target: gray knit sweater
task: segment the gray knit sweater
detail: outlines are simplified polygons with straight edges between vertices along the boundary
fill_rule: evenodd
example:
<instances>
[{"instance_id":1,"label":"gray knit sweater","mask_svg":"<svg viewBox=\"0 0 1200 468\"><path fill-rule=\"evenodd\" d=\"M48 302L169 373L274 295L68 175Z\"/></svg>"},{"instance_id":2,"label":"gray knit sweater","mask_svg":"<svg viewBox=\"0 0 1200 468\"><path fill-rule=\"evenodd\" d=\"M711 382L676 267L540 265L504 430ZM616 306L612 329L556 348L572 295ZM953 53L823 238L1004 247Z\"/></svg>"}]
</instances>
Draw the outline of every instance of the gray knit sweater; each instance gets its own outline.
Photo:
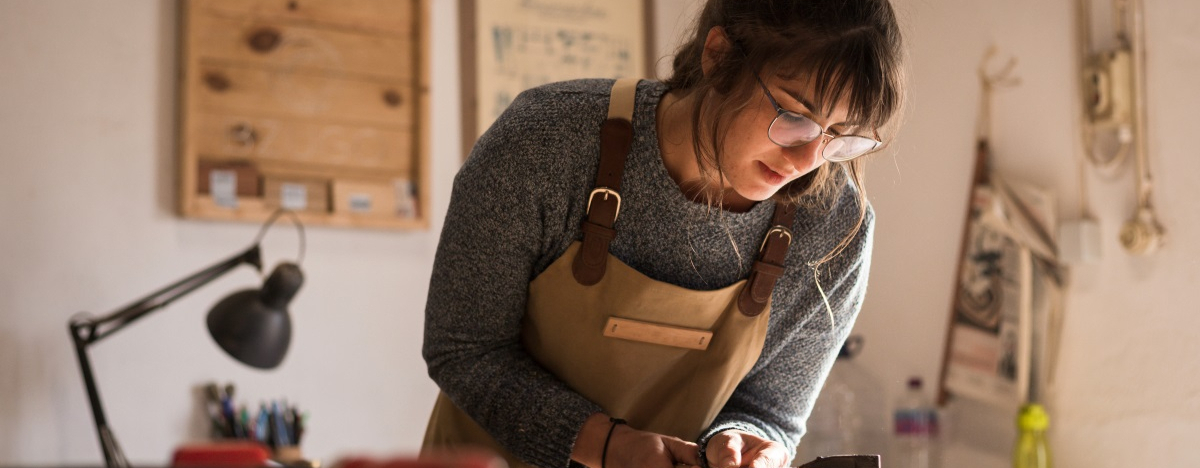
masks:
<instances>
[{"instance_id":1,"label":"gray knit sweater","mask_svg":"<svg viewBox=\"0 0 1200 468\"><path fill-rule=\"evenodd\" d=\"M535 362L522 347L519 337L529 283L581 237L580 226L598 165L598 129L606 116L612 80L579 80L543 86L523 92L478 142L455 179L452 197L435 260L426 311L424 353L431 378L457 404L512 453L537 467L566 467L577 434L587 416L603 409L575 392ZM827 210L799 210L793 228L795 239L790 248L785 273L775 286L766 340L761 356L701 441L722 430L739 428L785 444L794 451L815 398L861 307L869 266L873 217L871 210L849 248L819 268L819 281L833 309L832 324L807 263L825 256L854 226L859 206L849 183ZM722 288L747 277L774 210L773 202L761 202L745 213L722 212L686 199L661 162L654 112L666 88L661 82L642 81L637 90L633 125L635 137L622 182L622 207L610 253L651 278L688 288L706 290Z\"/></svg>"}]
</instances>

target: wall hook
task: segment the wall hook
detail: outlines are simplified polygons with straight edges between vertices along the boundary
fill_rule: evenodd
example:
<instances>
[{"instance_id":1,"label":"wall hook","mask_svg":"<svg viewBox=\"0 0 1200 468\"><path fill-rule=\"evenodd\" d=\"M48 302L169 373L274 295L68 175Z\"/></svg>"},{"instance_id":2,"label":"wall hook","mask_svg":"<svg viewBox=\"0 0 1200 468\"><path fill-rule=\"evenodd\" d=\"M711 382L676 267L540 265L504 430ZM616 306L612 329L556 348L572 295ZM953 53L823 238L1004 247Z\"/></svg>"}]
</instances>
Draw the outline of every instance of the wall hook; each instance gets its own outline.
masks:
<instances>
[{"instance_id":1,"label":"wall hook","mask_svg":"<svg viewBox=\"0 0 1200 468\"><path fill-rule=\"evenodd\" d=\"M1021 85L1021 78L1016 76L1014 70L1019 60L1014 56L1009 58L998 71L989 71L989 65L998 54L998 48L994 45L990 45L986 51L981 61L977 72L981 83L981 97L980 114L977 125L977 136L980 141L989 141L991 134L991 107L993 91L1000 88L1011 88Z\"/></svg>"}]
</instances>

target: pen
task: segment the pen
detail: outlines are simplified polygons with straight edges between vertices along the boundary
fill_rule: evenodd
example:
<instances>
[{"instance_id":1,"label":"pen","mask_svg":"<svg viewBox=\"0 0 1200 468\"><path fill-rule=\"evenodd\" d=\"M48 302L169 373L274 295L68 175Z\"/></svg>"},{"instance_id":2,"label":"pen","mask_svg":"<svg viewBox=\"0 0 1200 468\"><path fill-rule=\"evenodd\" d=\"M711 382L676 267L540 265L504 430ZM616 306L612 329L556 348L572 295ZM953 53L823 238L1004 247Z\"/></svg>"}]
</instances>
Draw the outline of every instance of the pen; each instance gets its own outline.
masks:
<instances>
[{"instance_id":1,"label":"pen","mask_svg":"<svg viewBox=\"0 0 1200 468\"><path fill-rule=\"evenodd\" d=\"M225 424L226 431L224 435L227 437L231 437L235 438L239 437L240 429L234 411L233 404L230 398L227 395L222 401L222 413Z\"/></svg>"},{"instance_id":2,"label":"pen","mask_svg":"<svg viewBox=\"0 0 1200 468\"><path fill-rule=\"evenodd\" d=\"M218 415L214 414L210 414L210 421L211 425L210 430L210 437L217 438L223 436L224 431L222 421Z\"/></svg>"},{"instance_id":3,"label":"pen","mask_svg":"<svg viewBox=\"0 0 1200 468\"><path fill-rule=\"evenodd\" d=\"M226 436L228 432L228 428L223 409L223 396L218 386L211 382L205 386L205 393L207 401L206 407L213 425L213 437L222 437Z\"/></svg>"},{"instance_id":4,"label":"pen","mask_svg":"<svg viewBox=\"0 0 1200 468\"><path fill-rule=\"evenodd\" d=\"M277 401L272 401L272 413L275 447L281 447L289 445L287 438L287 430L285 426L283 415L280 409Z\"/></svg>"},{"instance_id":5,"label":"pen","mask_svg":"<svg viewBox=\"0 0 1200 468\"><path fill-rule=\"evenodd\" d=\"M294 428L293 432L295 445L299 446L300 445L305 426L304 421L308 414L301 415L297 408L293 407L292 412L293 412Z\"/></svg>"},{"instance_id":6,"label":"pen","mask_svg":"<svg viewBox=\"0 0 1200 468\"><path fill-rule=\"evenodd\" d=\"M286 431L286 438L290 446L291 445L296 445L295 438L295 410L294 406L288 406L285 401L283 415Z\"/></svg>"},{"instance_id":7,"label":"pen","mask_svg":"<svg viewBox=\"0 0 1200 468\"><path fill-rule=\"evenodd\" d=\"M253 433L255 429L251 426L250 419L250 414L248 409L243 405L240 411L240 421L239 426L242 432L241 437L245 439L253 439L254 437Z\"/></svg>"},{"instance_id":8,"label":"pen","mask_svg":"<svg viewBox=\"0 0 1200 468\"><path fill-rule=\"evenodd\" d=\"M243 426L239 422L234 405L235 387L231 382L225 386L225 393L222 402L223 413L227 421L229 431L227 436L238 439L245 437Z\"/></svg>"},{"instance_id":9,"label":"pen","mask_svg":"<svg viewBox=\"0 0 1200 468\"><path fill-rule=\"evenodd\" d=\"M268 423L269 411L265 402L260 404L260 409L255 426L255 438L258 442L266 444L270 440L269 435Z\"/></svg>"}]
</instances>

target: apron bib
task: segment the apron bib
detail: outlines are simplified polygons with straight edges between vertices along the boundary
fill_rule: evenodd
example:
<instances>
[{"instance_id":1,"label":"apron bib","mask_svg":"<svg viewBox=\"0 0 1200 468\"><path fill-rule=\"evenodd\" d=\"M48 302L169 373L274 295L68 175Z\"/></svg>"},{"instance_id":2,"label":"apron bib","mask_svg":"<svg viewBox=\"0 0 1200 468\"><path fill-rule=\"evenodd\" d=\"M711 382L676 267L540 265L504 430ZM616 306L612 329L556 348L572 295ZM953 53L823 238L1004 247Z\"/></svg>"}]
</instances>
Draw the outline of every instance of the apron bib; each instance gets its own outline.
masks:
<instances>
[{"instance_id":1,"label":"apron bib","mask_svg":"<svg viewBox=\"0 0 1200 468\"><path fill-rule=\"evenodd\" d=\"M601 131L601 163L583 227L583 240L572 243L566 252L530 283L521 339L525 348L534 359L578 393L601 406L609 416L626 419L633 428L694 440L711 424L736 387L758 360L767 332L770 295L777 277L782 274L795 209L777 203L775 217L749 277L719 290L697 291L651 279L608 253L608 244L616 233L612 228L619 213L621 172L632 140L632 115L636 80L619 80L612 91L609 119ZM511 468L529 466L502 447L443 393L439 393L425 436L423 451L448 448L485 447L506 458Z\"/></svg>"}]
</instances>

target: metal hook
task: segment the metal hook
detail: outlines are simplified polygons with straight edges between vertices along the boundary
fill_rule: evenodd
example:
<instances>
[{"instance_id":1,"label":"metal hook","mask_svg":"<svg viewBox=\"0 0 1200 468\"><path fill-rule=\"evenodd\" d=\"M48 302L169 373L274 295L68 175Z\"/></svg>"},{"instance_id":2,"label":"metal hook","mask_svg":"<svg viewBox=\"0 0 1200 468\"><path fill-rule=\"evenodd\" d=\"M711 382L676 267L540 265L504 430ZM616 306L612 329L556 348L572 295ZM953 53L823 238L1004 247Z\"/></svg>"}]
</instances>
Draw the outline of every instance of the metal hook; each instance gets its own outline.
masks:
<instances>
[{"instance_id":1,"label":"metal hook","mask_svg":"<svg viewBox=\"0 0 1200 468\"><path fill-rule=\"evenodd\" d=\"M1015 56L1009 58L1003 67L993 73L988 70L989 63L998 53L998 49L993 43L986 51L977 71L981 84L982 91L981 96L980 116L978 120L977 135L981 141L990 140L991 109L992 93L995 88L1011 88L1021 85L1021 79L1013 74L1018 61Z\"/></svg>"},{"instance_id":2,"label":"metal hook","mask_svg":"<svg viewBox=\"0 0 1200 468\"><path fill-rule=\"evenodd\" d=\"M1000 70L994 73L988 73L988 64L998 53L998 49L995 45L991 45L987 50L980 64L978 71L979 76L985 88L989 89L997 87L1009 87L1018 86L1021 82L1021 78L1012 75L1018 61L1016 56L1011 57Z\"/></svg>"}]
</instances>

